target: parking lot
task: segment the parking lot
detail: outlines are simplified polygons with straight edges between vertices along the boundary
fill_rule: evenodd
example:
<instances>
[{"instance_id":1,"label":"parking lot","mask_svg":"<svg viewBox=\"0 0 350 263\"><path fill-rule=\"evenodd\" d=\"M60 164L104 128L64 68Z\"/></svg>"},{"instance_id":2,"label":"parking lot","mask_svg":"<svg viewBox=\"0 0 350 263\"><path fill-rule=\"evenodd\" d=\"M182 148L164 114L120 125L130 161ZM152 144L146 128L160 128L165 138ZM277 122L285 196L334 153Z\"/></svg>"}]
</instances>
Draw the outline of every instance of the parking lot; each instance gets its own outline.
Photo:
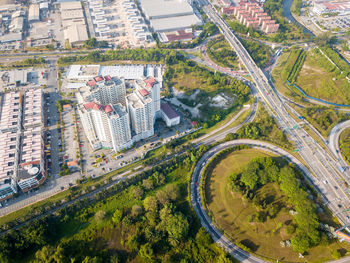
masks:
<instances>
[{"instance_id":1,"label":"parking lot","mask_svg":"<svg viewBox=\"0 0 350 263\"><path fill-rule=\"evenodd\" d=\"M66 105L64 106L69 106L71 107L64 108L62 114L62 115L64 126L60 128L63 129L63 133L64 139L63 137L64 152L61 153L63 160L66 164L68 164L75 161L79 162L79 159L77 155L77 151L79 147L77 137L75 130L75 125L73 116L74 112L74 110L71 105ZM68 167L71 171L78 172L78 169L79 170L77 165L73 166L75 167Z\"/></svg>"}]
</instances>

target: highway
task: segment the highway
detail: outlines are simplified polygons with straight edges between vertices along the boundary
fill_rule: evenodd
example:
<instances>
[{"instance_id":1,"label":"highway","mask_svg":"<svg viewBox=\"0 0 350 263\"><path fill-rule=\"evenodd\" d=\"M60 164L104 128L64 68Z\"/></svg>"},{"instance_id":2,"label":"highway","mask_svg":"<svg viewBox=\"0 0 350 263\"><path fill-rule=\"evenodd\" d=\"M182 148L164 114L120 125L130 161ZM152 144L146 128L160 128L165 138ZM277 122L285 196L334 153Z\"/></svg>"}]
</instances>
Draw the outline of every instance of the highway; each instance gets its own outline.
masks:
<instances>
[{"instance_id":1,"label":"highway","mask_svg":"<svg viewBox=\"0 0 350 263\"><path fill-rule=\"evenodd\" d=\"M276 119L280 127L288 134L289 138L294 144L296 149L306 164L307 164L314 175L312 181L320 193L323 199L328 206L338 218L343 225L349 220L346 219L347 213L339 213L346 208L350 208L350 204L348 196L350 196L350 191L344 184L343 176L338 169L338 161L332 155L327 152L312 138L308 134L289 113L279 95L275 91L273 87L261 70L255 63L248 52L230 29L226 23L210 4L205 0L199 0L203 10L212 21L217 25L224 36L229 43L236 52L238 56L252 77L261 96L266 103L271 109L272 114Z\"/></svg>"},{"instance_id":2,"label":"highway","mask_svg":"<svg viewBox=\"0 0 350 263\"><path fill-rule=\"evenodd\" d=\"M252 147L261 149L283 157L296 164L303 172L306 176L306 179L312 177L308 169L295 157L286 151L272 144L260 141L245 139L241 139L223 143L214 147L204 154L200 160L197 163L193 173L190 187L191 191L191 201L195 211L200 220L202 225L210 234L215 242L222 247L236 259L242 262L259 263L266 262L266 261L251 255L236 246L227 238L220 231L211 221L202 205L200 194L200 188L201 176L204 170L205 165L218 153L223 150L230 147L240 145L249 145Z\"/></svg>"}]
</instances>

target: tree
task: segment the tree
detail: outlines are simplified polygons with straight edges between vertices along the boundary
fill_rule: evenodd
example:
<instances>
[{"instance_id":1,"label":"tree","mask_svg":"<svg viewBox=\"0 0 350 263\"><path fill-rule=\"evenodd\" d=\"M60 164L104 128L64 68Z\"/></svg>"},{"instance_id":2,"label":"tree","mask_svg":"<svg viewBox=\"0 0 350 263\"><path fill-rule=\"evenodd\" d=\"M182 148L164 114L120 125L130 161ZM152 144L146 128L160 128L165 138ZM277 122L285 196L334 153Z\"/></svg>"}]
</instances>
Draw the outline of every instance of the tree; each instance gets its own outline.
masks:
<instances>
[{"instance_id":1,"label":"tree","mask_svg":"<svg viewBox=\"0 0 350 263\"><path fill-rule=\"evenodd\" d=\"M170 200L169 201L169 196L167 194L164 190L160 190L156 193L156 197L160 204L161 203L164 207L164 205L168 204Z\"/></svg>"},{"instance_id":2,"label":"tree","mask_svg":"<svg viewBox=\"0 0 350 263\"><path fill-rule=\"evenodd\" d=\"M180 241L186 237L188 232L189 226L189 224L187 220L182 213L178 213L168 218L167 223L166 229L168 234L169 240L169 241L173 246L178 245Z\"/></svg>"},{"instance_id":3,"label":"tree","mask_svg":"<svg viewBox=\"0 0 350 263\"><path fill-rule=\"evenodd\" d=\"M45 246L40 250L38 250L35 254L35 262L42 263L44 263L51 262L52 256L54 252L54 249L50 246ZM2 263L1 259L0 262Z\"/></svg>"},{"instance_id":4,"label":"tree","mask_svg":"<svg viewBox=\"0 0 350 263\"><path fill-rule=\"evenodd\" d=\"M173 184L169 184L165 186L164 190L167 195L170 199L170 200L174 201L178 199L180 195L179 188L177 185Z\"/></svg>"},{"instance_id":5,"label":"tree","mask_svg":"<svg viewBox=\"0 0 350 263\"><path fill-rule=\"evenodd\" d=\"M96 212L95 216L95 220L98 222L99 222L103 221L104 217L105 219L106 213L104 210L100 210Z\"/></svg>"},{"instance_id":6,"label":"tree","mask_svg":"<svg viewBox=\"0 0 350 263\"><path fill-rule=\"evenodd\" d=\"M112 219L112 221L116 224L120 224L122 220L123 216L123 211L119 209L117 209L114 213Z\"/></svg>"},{"instance_id":7,"label":"tree","mask_svg":"<svg viewBox=\"0 0 350 263\"><path fill-rule=\"evenodd\" d=\"M249 165L243 172L241 176L241 182L243 182L247 188L251 189L250 190L254 189L257 185L259 180L259 178L256 171L258 170L252 165Z\"/></svg>"},{"instance_id":8,"label":"tree","mask_svg":"<svg viewBox=\"0 0 350 263\"><path fill-rule=\"evenodd\" d=\"M132 191L133 196L137 199L141 199L144 193L143 188L142 190L141 186L135 186Z\"/></svg>"},{"instance_id":9,"label":"tree","mask_svg":"<svg viewBox=\"0 0 350 263\"><path fill-rule=\"evenodd\" d=\"M158 208L158 202L156 198L157 197L151 196L146 197L143 201L143 204L146 211L155 212Z\"/></svg>"},{"instance_id":10,"label":"tree","mask_svg":"<svg viewBox=\"0 0 350 263\"><path fill-rule=\"evenodd\" d=\"M147 243L146 244L141 246L139 252L140 257L146 262L153 262L154 254L153 250L151 246L151 244Z\"/></svg>"},{"instance_id":11,"label":"tree","mask_svg":"<svg viewBox=\"0 0 350 263\"><path fill-rule=\"evenodd\" d=\"M143 180L142 184L144 188L148 189L149 190L154 188L154 184L152 178L148 178L148 179Z\"/></svg>"},{"instance_id":12,"label":"tree","mask_svg":"<svg viewBox=\"0 0 350 263\"><path fill-rule=\"evenodd\" d=\"M341 254L339 251L340 250L333 250L332 252L332 256L334 259L338 259L341 258L342 255Z\"/></svg>"},{"instance_id":13,"label":"tree","mask_svg":"<svg viewBox=\"0 0 350 263\"><path fill-rule=\"evenodd\" d=\"M229 256L225 254L220 254L216 261L216 263L233 263L233 262Z\"/></svg>"},{"instance_id":14,"label":"tree","mask_svg":"<svg viewBox=\"0 0 350 263\"><path fill-rule=\"evenodd\" d=\"M196 236L196 241L200 244L204 246L209 246L212 242L211 236L209 234L202 226L197 233Z\"/></svg>"},{"instance_id":15,"label":"tree","mask_svg":"<svg viewBox=\"0 0 350 263\"><path fill-rule=\"evenodd\" d=\"M310 247L311 246L310 243L309 239L306 235L305 233L296 233L298 234L291 238L291 243L293 250L302 254L306 252Z\"/></svg>"},{"instance_id":16,"label":"tree","mask_svg":"<svg viewBox=\"0 0 350 263\"><path fill-rule=\"evenodd\" d=\"M139 205L134 205L132 208L131 212L132 216L137 217L142 214L143 210L141 206Z\"/></svg>"}]
</instances>

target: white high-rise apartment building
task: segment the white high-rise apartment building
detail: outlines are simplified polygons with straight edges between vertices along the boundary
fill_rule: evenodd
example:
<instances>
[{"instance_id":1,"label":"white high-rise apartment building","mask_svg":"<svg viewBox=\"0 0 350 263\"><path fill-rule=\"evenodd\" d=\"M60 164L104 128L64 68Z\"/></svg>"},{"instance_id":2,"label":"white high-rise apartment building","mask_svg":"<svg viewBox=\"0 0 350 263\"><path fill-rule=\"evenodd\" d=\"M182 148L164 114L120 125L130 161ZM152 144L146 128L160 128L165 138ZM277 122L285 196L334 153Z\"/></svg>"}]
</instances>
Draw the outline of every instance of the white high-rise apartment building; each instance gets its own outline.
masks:
<instances>
[{"instance_id":1,"label":"white high-rise apartment building","mask_svg":"<svg viewBox=\"0 0 350 263\"><path fill-rule=\"evenodd\" d=\"M151 97L149 92L145 89L139 89L134 92L126 97L127 107L131 122L132 126L132 130L134 134L133 138L134 142L154 135L154 128L155 114L153 101Z\"/></svg>"},{"instance_id":2,"label":"white high-rise apartment building","mask_svg":"<svg viewBox=\"0 0 350 263\"><path fill-rule=\"evenodd\" d=\"M144 80L140 80L135 82L135 86L137 91L144 89L149 93L151 98L152 98L154 109L154 110L156 117L160 117L159 115L161 102L160 95L160 91L161 85L155 78L151 77Z\"/></svg>"},{"instance_id":3,"label":"white high-rise apartment building","mask_svg":"<svg viewBox=\"0 0 350 263\"><path fill-rule=\"evenodd\" d=\"M110 105L101 105L94 102L88 102L78 109L79 114L81 118L85 133L93 150L104 148L112 148L116 151L120 151L122 149L130 147L132 145L132 141L129 120L127 113L124 106L120 104Z\"/></svg>"},{"instance_id":4,"label":"white high-rise apartment building","mask_svg":"<svg viewBox=\"0 0 350 263\"><path fill-rule=\"evenodd\" d=\"M112 78L108 76L103 77L99 76L88 82L88 86L90 87L89 93L85 94L84 96L87 101L92 101L97 100L101 105L114 104L120 103L125 105L125 99L126 93L125 82L123 78L120 79L116 78Z\"/></svg>"},{"instance_id":5,"label":"white high-rise apartment building","mask_svg":"<svg viewBox=\"0 0 350 263\"><path fill-rule=\"evenodd\" d=\"M108 115L108 117L110 132L112 136L112 142L113 148L115 151L119 151L123 149L131 147L133 143L131 135L129 117L127 113L125 108L120 104L118 105L114 105L113 108L113 113Z\"/></svg>"},{"instance_id":6,"label":"white high-rise apartment building","mask_svg":"<svg viewBox=\"0 0 350 263\"><path fill-rule=\"evenodd\" d=\"M154 135L154 124L157 117L161 117L160 110L160 84L156 79L152 77L142 80L135 80L135 90L130 94L126 96L126 92L124 79L112 78L108 77L96 77L88 82L88 86L80 89L76 95L80 106L78 110L81 118L85 133L91 145L94 150L102 148L113 148L116 152L129 147L135 142L149 137ZM125 105L126 109L122 106Z\"/></svg>"}]
</instances>

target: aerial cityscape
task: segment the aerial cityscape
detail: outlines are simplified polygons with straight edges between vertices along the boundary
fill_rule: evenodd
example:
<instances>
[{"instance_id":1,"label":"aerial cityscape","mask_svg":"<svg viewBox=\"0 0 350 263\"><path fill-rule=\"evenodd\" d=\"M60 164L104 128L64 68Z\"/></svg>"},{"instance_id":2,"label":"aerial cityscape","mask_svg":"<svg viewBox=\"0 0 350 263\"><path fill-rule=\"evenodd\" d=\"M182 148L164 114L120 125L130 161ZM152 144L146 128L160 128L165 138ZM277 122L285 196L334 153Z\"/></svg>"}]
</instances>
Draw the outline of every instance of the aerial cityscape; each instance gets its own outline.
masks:
<instances>
[{"instance_id":1,"label":"aerial cityscape","mask_svg":"<svg viewBox=\"0 0 350 263\"><path fill-rule=\"evenodd\" d=\"M255 263L272 262L321 262L350 263L350 0L342 0L27 0L0 0L0 263L39 262L45 263L208 262L220 263L239 262Z\"/></svg>"}]
</instances>

